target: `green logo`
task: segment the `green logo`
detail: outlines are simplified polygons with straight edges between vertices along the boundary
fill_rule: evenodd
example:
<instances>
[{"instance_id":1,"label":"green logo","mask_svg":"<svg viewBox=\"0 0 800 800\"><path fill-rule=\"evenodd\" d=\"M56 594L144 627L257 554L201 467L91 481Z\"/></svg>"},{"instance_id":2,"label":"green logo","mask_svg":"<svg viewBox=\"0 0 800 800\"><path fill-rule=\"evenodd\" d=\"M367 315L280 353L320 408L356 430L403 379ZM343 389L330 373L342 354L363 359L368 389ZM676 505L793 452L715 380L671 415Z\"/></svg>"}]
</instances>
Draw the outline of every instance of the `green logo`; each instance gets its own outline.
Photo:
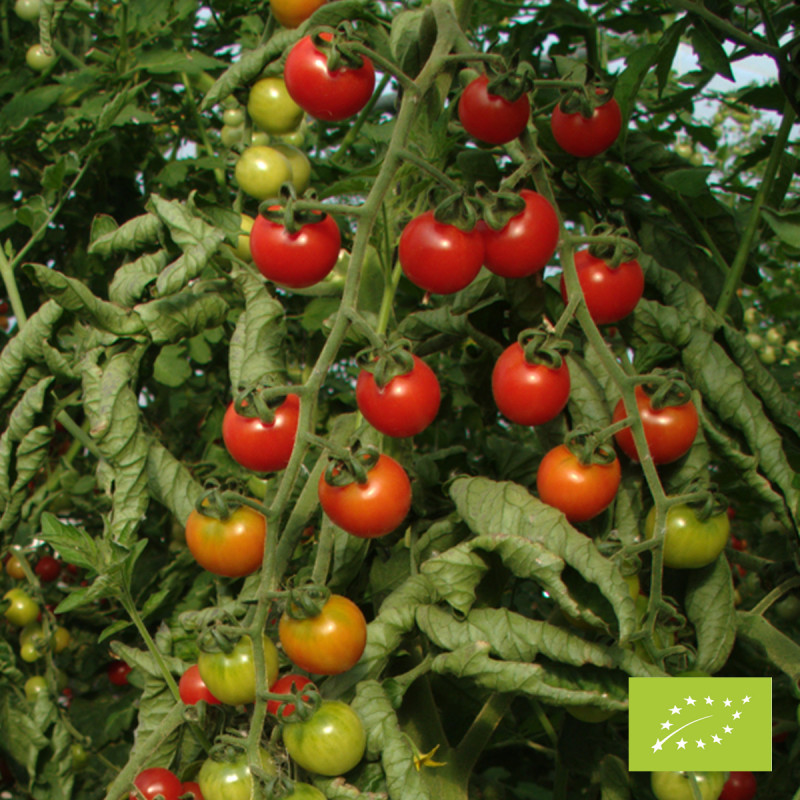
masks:
<instances>
[{"instance_id":1,"label":"green logo","mask_svg":"<svg viewBox=\"0 0 800 800\"><path fill-rule=\"evenodd\" d=\"M656 677L629 679L629 770L634 771L728 771L733 770L768 771L772 769L772 678Z\"/></svg>"}]
</instances>

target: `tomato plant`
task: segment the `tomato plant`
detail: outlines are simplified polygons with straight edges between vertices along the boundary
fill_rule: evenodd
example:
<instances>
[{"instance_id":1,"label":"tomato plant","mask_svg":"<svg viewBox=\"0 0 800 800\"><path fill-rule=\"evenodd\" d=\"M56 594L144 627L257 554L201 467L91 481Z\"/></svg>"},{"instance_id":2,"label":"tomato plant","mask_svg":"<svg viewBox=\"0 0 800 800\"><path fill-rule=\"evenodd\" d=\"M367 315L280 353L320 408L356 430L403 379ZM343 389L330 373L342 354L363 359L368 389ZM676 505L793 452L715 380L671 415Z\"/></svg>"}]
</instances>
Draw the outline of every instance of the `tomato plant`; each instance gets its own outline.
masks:
<instances>
[{"instance_id":1,"label":"tomato plant","mask_svg":"<svg viewBox=\"0 0 800 800\"><path fill-rule=\"evenodd\" d=\"M451 294L467 287L477 275L484 261L484 246L480 230L464 231L453 225L437 221L433 211L426 211L409 222L404 228L399 241L399 259L403 272L412 283L427 291L440 294Z\"/></svg>"},{"instance_id":2,"label":"tomato plant","mask_svg":"<svg viewBox=\"0 0 800 800\"><path fill-rule=\"evenodd\" d=\"M369 58L363 57L360 66L342 66L330 71L326 54L316 46L311 36L305 36L296 43L289 53L284 68L284 79L291 98L305 111L315 118L330 122L343 120L357 113L366 105L373 93L375 82L374 68ZM333 35L323 32L322 39L330 41Z\"/></svg>"},{"instance_id":3,"label":"tomato plant","mask_svg":"<svg viewBox=\"0 0 800 800\"><path fill-rule=\"evenodd\" d=\"M281 694L285 694L290 698L307 685L311 683L310 679L304 676L297 674L287 674L278 679L270 688L270 693ZM276 716L280 713L282 717L289 717L295 710L295 703L283 702L279 700L269 700L267 704L267 712ZM309 700L309 695L302 695L303 700Z\"/></svg>"},{"instance_id":4,"label":"tomato plant","mask_svg":"<svg viewBox=\"0 0 800 800\"><path fill-rule=\"evenodd\" d=\"M200 676L213 696L223 703L233 705L252 703L255 699L256 685L256 673L252 641L249 636L243 636L235 643L230 652L200 652L197 663ZM278 655L275 646L267 636L262 635L265 667L265 686L271 686L278 676Z\"/></svg>"},{"instance_id":5,"label":"tomato plant","mask_svg":"<svg viewBox=\"0 0 800 800\"><path fill-rule=\"evenodd\" d=\"M644 276L638 260L630 260L613 267L604 259L593 255L588 249L575 252L574 259L579 281L587 309L596 324L603 325L618 322L632 312L642 295L644 287ZM568 298L564 279L562 275L561 284L562 297L566 303Z\"/></svg>"},{"instance_id":6,"label":"tomato plant","mask_svg":"<svg viewBox=\"0 0 800 800\"><path fill-rule=\"evenodd\" d=\"M527 94L522 94L515 100L511 101L499 95L488 92L488 76L481 75L470 82L461 94L458 106L458 116L467 133L483 142L496 145L508 143L519 136L525 128L530 117L530 104Z\"/></svg>"},{"instance_id":7,"label":"tomato plant","mask_svg":"<svg viewBox=\"0 0 800 800\"><path fill-rule=\"evenodd\" d=\"M317 213L319 220L301 225L297 231L292 233L281 224L259 215L256 219L250 235L250 248L254 263L264 277L281 285L296 289L309 287L319 282L329 274L335 265L341 248L341 238L338 226L330 215Z\"/></svg>"},{"instance_id":8,"label":"tomato plant","mask_svg":"<svg viewBox=\"0 0 800 800\"><path fill-rule=\"evenodd\" d=\"M730 531L730 520L725 512L716 513L705 519L699 518L696 511L690 506L681 504L670 507L667 513L663 547L663 562L665 566L673 568L698 568L708 565L719 556L728 540ZM645 521L644 534L648 539L653 537L655 525L655 508L651 508Z\"/></svg>"},{"instance_id":9,"label":"tomato plant","mask_svg":"<svg viewBox=\"0 0 800 800\"><path fill-rule=\"evenodd\" d=\"M434 371L417 356L413 356L413 366L410 371L392 378L383 387L379 387L373 373L366 369L360 371L356 386L356 399L359 409L370 424L382 433L395 437L409 437L420 433L432 423L438 413L441 397L440 385Z\"/></svg>"},{"instance_id":10,"label":"tomato plant","mask_svg":"<svg viewBox=\"0 0 800 800\"><path fill-rule=\"evenodd\" d=\"M505 349L495 364L492 374L492 394L499 410L507 419L518 424L532 426L544 424L557 416L567 404L570 391L570 377L566 359L556 367L543 363L531 363L526 359L523 347L519 342L515 342Z\"/></svg>"},{"instance_id":11,"label":"tomato plant","mask_svg":"<svg viewBox=\"0 0 800 800\"><path fill-rule=\"evenodd\" d=\"M695 796L687 773L681 772L652 772L651 777L651 789L658 800L694 800ZM693 774L697 785L700 791L702 800L718 800L725 780L725 772L697 772Z\"/></svg>"},{"instance_id":12,"label":"tomato plant","mask_svg":"<svg viewBox=\"0 0 800 800\"><path fill-rule=\"evenodd\" d=\"M146 800L153 800L160 795L164 800L178 800L182 792L182 785L174 773L167 769L159 767L151 767L140 772L133 781L137 791L132 791L129 796L130 800L142 800L142 796Z\"/></svg>"},{"instance_id":13,"label":"tomato plant","mask_svg":"<svg viewBox=\"0 0 800 800\"><path fill-rule=\"evenodd\" d=\"M504 227L496 231L484 224L480 229L485 250L484 265L495 274L508 278L521 278L530 276L544 269L554 254L559 238L559 225L558 218L551 204L545 197L531 190L523 189L518 193L524 202L524 209L509 220Z\"/></svg>"},{"instance_id":14,"label":"tomato plant","mask_svg":"<svg viewBox=\"0 0 800 800\"><path fill-rule=\"evenodd\" d=\"M279 637L285 653L296 666L308 672L321 675L335 675L347 671L357 663L363 653L366 642L366 622L363 614L356 604L344 596L332 594L316 616L300 618L292 615L295 611L288 609L282 614L279 625Z\"/></svg>"},{"instance_id":15,"label":"tomato plant","mask_svg":"<svg viewBox=\"0 0 800 800\"><path fill-rule=\"evenodd\" d=\"M204 800L249 800L254 796L253 777L248 757L246 751L240 751L232 757L224 756L219 760L213 757L206 759L201 766L197 779ZM277 774L277 769L268 752L259 747L259 766L268 777Z\"/></svg>"},{"instance_id":16,"label":"tomato plant","mask_svg":"<svg viewBox=\"0 0 800 800\"><path fill-rule=\"evenodd\" d=\"M201 677L198 666L195 664L188 668L181 677L179 683L179 690L181 699L184 704L190 705L194 705L202 700L211 705L218 705L221 701L212 694Z\"/></svg>"},{"instance_id":17,"label":"tomato plant","mask_svg":"<svg viewBox=\"0 0 800 800\"><path fill-rule=\"evenodd\" d=\"M756 797L757 791L757 782L753 773L749 771L731 771L719 797L719 800L752 800Z\"/></svg>"},{"instance_id":18,"label":"tomato plant","mask_svg":"<svg viewBox=\"0 0 800 800\"><path fill-rule=\"evenodd\" d=\"M186 523L186 543L191 553L201 566L215 574L231 577L240 577L250 574L259 568L262 561L266 536L266 522L263 516L249 506L240 506L224 519L218 519L193 510Z\"/></svg>"},{"instance_id":19,"label":"tomato plant","mask_svg":"<svg viewBox=\"0 0 800 800\"><path fill-rule=\"evenodd\" d=\"M362 721L353 709L342 701L324 700L311 717L304 721L284 723L283 738L289 756L301 767L313 773L329 776L337 776L346 773L361 761L366 747L366 737Z\"/></svg>"},{"instance_id":20,"label":"tomato plant","mask_svg":"<svg viewBox=\"0 0 800 800\"><path fill-rule=\"evenodd\" d=\"M329 482L325 474L321 475L318 485L318 495L323 511L336 525L354 536L362 538L375 538L393 532L405 519L411 507L411 485L407 474L401 465L391 457L381 454L374 466L368 469L364 484L357 481L343 485L336 485Z\"/></svg>"},{"instance_id":21,"label":"tomato plant","mask_svg":"<svg viewBox=\"0 0 800 800\"><path fill-rule=\"evenodd\" d=\"M110 682L116 686L124 686L128 685L128 676L132 670L132 666L121 660L111 662L107 669L107 675Z\"/></svg>"},{"instance_id":22,"label":"tomato plant","mask_svg":"<svg viewBox=\"0 0 800 800\"><path fill-rule=\"evenodd\" d=\"M299 414L299 399L297 395L290 394L274 412L274 417L272 423L265 423L258 417L248 417L238 413L233 402L229 404L223 419L222 433L226 448L235 461L248 469L261 472L271 472L284 469L288 463L294 446Z\"/></svg>"},{"instance_id":23,"label":"tomato plant","mask_svg":"<svg viewBox=\"0 0 800 800\"><path fill-rule=\"evenodd\" d=\"M304 112L294 101L289 94L283 79L279 77L267 77L259 80L250 88L247 104L247 111L254 123L265 132L278 135L293 131L300 125Z\"/></svg>"},{"instance_id":24,"label":"tomato plant","mask_svg":"<svg viewBox=\"0 0 800 800\"><path fill-rule=\"evenodd\" d=\"M573 113L565 112L559 104L554 108L551 119L551 129L557 144L570 155L583 158L596 156L608 149L617 140L622 124L621 110L616 100L612 98L606 102L595 107L590 116L584 116L579 110Z\"/></svg>"},{"instance_id":25,"label":"tomato plant","mask_svg":"<svg viewBox=\"0 0 800 800\"><path fill-rule=\"evenodd\" d=\"M23 627L36 620L39 613L39 606L30 596L27 592L19 588L13 588L5 593L3 599L7 605L4 612L4 616L10 623L19 627Z\"/></svg>"},{"instance_id":26,"label":"tomato plant","mask_svg":"<svg viewBox=\"0 0 800 800\"><path fill-rule=\"evenodd\" d=\"M692 401L688 400L680 405L666 405L660 408L653 407L652 398L642 386L636 386L635 393L637 407L640 415L649 452L655 464L664 464L673 462L686 454L693 444L699 425L697 410ZM626 428L614 435L617 445L634 461L640 461L630 428ZM621 398L615 408L612 420L615 423L625 418L627 414L623 400Z\"/></svg>"},{"instance_id":27,"label":"tomato plant","mask_svg":"<svg viewBox=\"0 0 800 800\"><path fill-rule=\"evenodd\" d=\"M270 0L270 9L272 13L281 25L290 28L294 28L299 26L303 22L310 17L312 13L325 4L326 0Z\"/></svg>"},{"instance_id":28,"label":"tomato plant","mask_svg":"<svg viewBox=\"0 0 800 800\"><path fill-rule=\"evenodd\" d=\"M283 154L271 147L267 146L256 145L246 148L236 162L235 171L235 178L238 185L247 195L259 200L263 200L278 195L281 185L292 180L292 171L290 163Z\"/></svg>"},{"instance_id":29,"label":"tomato plant","mask_svg":"<svg viewBox=\"0 0 800 800\"><path fill-rule=\"evenodd\" d=\"M562 443L549 451L541 461L536 480L537 490L542 501L562 511L570 522L583 522L595 517L608 507L616 495L621 479L621 467L616 457L609 463L581 463L580 458Z\"/></svg>"}]
</instances>

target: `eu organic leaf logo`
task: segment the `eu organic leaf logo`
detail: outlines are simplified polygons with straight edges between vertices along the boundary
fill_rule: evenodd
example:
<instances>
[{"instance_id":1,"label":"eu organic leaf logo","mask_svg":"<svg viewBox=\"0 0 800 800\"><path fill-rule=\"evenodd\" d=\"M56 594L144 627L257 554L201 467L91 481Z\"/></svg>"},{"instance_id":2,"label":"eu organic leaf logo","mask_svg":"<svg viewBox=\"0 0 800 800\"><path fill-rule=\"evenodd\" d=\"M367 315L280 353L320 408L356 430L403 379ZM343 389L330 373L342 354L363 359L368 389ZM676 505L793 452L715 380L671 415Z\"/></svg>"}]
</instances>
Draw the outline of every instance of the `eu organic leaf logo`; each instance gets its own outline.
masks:
<instances>
[{"instance_id":1,"label":"eu organic leaf logo","mask_svg":"<svg viewBox=\"0 0 800 800\"><path fill-rule=\"evenodd\" d=\"M771 771L771 678L668 677L664 678L630 678L629 683L629 770L634 771L719 771L734 770Z\"/></svg>"}]
</instances>

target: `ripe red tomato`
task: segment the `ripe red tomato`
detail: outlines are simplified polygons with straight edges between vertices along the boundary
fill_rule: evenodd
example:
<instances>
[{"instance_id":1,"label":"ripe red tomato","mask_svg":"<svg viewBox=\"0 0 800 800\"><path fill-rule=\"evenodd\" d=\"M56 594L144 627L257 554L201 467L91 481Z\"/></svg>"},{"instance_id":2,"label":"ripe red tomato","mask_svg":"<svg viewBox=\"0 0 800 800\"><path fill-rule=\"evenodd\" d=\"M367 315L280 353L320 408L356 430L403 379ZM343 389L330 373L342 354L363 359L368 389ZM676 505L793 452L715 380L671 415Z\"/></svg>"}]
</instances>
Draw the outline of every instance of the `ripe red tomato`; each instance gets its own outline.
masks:
<instances>
[{"instance_id":1,"label":"ripe red tomato","mask_svg":"<svg viewBox=\"0 0 800 800\"><path fill-rule=\"evenodd\" d=\"M232 458L247 469L262 472L271 472L284 469L289 462L295 441L299 414L299 397L291 393L280 406L275 409L273 423L264 423L259 417L248 417L238 414L232 401L229 405L223 418L222 433L225 445Z\"/></svg>"},{"instance_id":2,"label":"ripe red tomato","mask_svg":"<svg viewBox=\"0 0 800 800\"><path fill-rule=\"evenodd\" d=\"M318 486L318 496L323 510L334 523L347 532L360 538L375 538L392 532L401 524L407 515L411 504L411 488L408 475L400 464L390 457L382 454L375 465L367 473L367 481L363 484L356 482L343 486L336 486L329 484L324 473L320 478Z\"/></svg>"},{"instance_id":3,"label":"ripe red tomato","mask_svg":"<svg viewBox=\"0 0 800 800\"><path fill-rule=\"evenodd\" d=\"M308 672L321 675L335 675L346 671L355 665L362 655L366 642L366 621L358 606L346 597L332 594L317 616L301 619L292 617L285 610L279 622L279 637L285 653L295 665Z\"/></svg>"},{"instance_id":4,"label":"ripe red tomato","mask_svg":"<svg viewBox=\"0 0 800 800\"><path fill-rule=\"evenodd\" d=\"M182 786L182 795L189 795L192 800L204 800L204 798L198 783L193 781L184 782Z\"/></svg>"},{"instance_id":5,"label":"ripe red tomato","mask_svg":"<svg viewBox=\"0 0 800 800\"><path fill-rule=\"evenodd\" d=\"M393 437L408 437L419 433L430 425L439 410L441 395L438 379L432 369L417 356L413 356L414 365L410 372L393 377L383 388L379 388L372 373L363 368L359 374L356 387L356 398L359 409L370 424L380 432Z\"/></svg>"},{"instance_id":6,"label":"ripe red tomato","mask_svg":"<svg viewBox=\"0 0 800 800\"><path fill-rule=\"evenodd\" d=\"M663 464L670 463L682 457L691 447L697 433L699 422L696 408L691 400L682 405L665 407L660 409L653 408L652 399L642 386L636 386L635 391L637 407L640 414L649 451L655 464ZM618 446L634 461L640 461L630 428L626 428L614 435ZM614 424L628 416L621 398L615 408L613 416Z\"/></svg>"},{"instance_id":7,"label":"ripe red tomato","mask_svg":"<svg viewBox=\"0 0 800 800\"><path fill-rule=\"evenodd\" d=\"M288 699L304 688L308 684L312 683L310 679L304 676L295 674L287 674L276 681L274 685L270 687L270 692L277 694L286 694ZM295 703L283 702L276 700L268 700L267 707L267 712L273 715L277 716L281 709L281 717L289 717L295 710ZM309 695L302 695L303 700L309 700Z\"/></svg>"},{"instance_id":8,"label":"ripe red tomato","mask_svg":"<svg viewBox=\"0 0 800 800\"><path fill-rule=\"evenodd\" d=\"M512 102L501 96L492 94L488 90L488 76L481 75L470 82L463 92L459 100L458 111L459 118L467 133L483 142L497 145L507 143L518 137L525 128L530 116L530 104L527 94L523 94L516 100Z\"/></svg>"},{"instance_id":9,"label":"ripe red tomato","mask_svg":"<svg viewBox=\"0 0 800 800\"><path fill-rule=\"evenodd\" d=\"M544 424L557 416L566 405L570 391L570 377L566 360L562 360L560 367L553 368L541 363L531 363L526 360L523 346L518 342L514 342L498 358L492 373L492 391L498 409L509 420L518 424L531 426Z\"/></svg>"},{"instance_id":10,"label":"ripe red tomato","mask_svg":"<svg viewBox=\"0 0 800 800\"><path fill-rule=\"evenodd\" d=\"M132 671L132 667L122 660L115 660L108 666L107 673L108 679L113 685L120 686L124 686L128 685L128 674Z\"/></svg>"},{"instance_id":11,"label":"ripe red tomato","mask_svg":"<svg viewBox=\"0 0 800 800\"><path fill-rule=\"evenodd\" d=\"M621 480L621 469L619 461L616 457L610 464L582 464L576 455L572 453L566 445L562 444L549 451L541 461L537 475L537 490L542 501L562 511L570 522L583 522L596 516L608 507L615 496Z\"/></svg>"},{"instance_id":12,"label":"ripe red tomato","mask_svg":"<svg viewBox=\"0 0 800 800\"><path fill-rule=\"evenodd\" d=\"M34 571L42 582L51 582L57 579L60 574L61 568L61 562L49 555L44 555L37 561Z\"/></svg>"},{"instance_id":13,"label":"ripe red tomato","mask_svg":"<svg viewBox=\"0 0 800 800\"><path fill-rule=\"evenodd\" d=\"M616 100L612 97L605 104L596 107L590 117L583 116L580 112L566 113L561 109L560 104L555 107L551 120L551 128L557 144L566 152L577 157L589 157L597 155L609 148L617 140L622 124L622 118L620 108Z\"/></svg>"},{"instance_id":14,"label":"ripe red tomato","mask_svg":"<svg viewBox=\"0 0 800 800\"><path fill-rule=\"evenodd\" d=\"M182 784L173 772L167 769L158 767L152 767L144 770L138 774L134 780L134 785L146 800L152 800L160 794L164 800L178 800L182 792ZM141 800L140 794L133 790L129 795L129 800Z\"/></svg>"},{"instance_id":15,"label":"ripe red tomato","mask_svg":"<svg viewBox=\"0 0 800 800\"><path fill-rule=\"evenodd\" d=\"M375 72L371 61L365 57L360 67L340 67L331 72L328 68L326 55L315 46L311 36L305 36L294 45L287 58L284 70L284 78L289 94L296 103L313 117L326 121L340 121L357 113L367 104L373 92L375 83ZM322 33L321 37L329 42L332 38L331 33Z\"/></svg>"},{"instance_id":16,"label":"ripe red tomato","mask_svg":"<svg viewBox=\"0 0 800 800\"><path fill-rule=\"evenodd\" d=\"M463 231L453 225L439 222L435 219L433 211L427 211L413 219L404 228L399 241L399 258L403 271L408 279L424 290L440 294L450 294L465 288L477 275L484 261L484 245L480 230L476 228L469 232Z\"/></svg>"},{"instance_id":17,"label":"ripe red tomato","mask_svg":"<svg viewBox=\"0 0 800 800\"><path fill-rule=\"evenodd\" d=\"M481 230L485 252L484 265L495 274L508 278L518 278L527 277L543 269L554 254L559 238L559 223L555 210L546 198L532 190L523 190L519 193L525 203L524 209L510 220L501 230L495 231L483 224Z\"/></svg>"},{"instance_id":18,"label":"ripe red tomato","mask_svg":"<svg viewBox=\"0 0 800 800\"><path fill-rule=\"evenodd\" d=\"M225 521L201 514L196 510L192 511L186 523L186 542L190 551L199 564L212 573L229 577L241 577L250 574L259 568L262 562L266 535L266 520L261 514L247 506L237 508Z\"/></svg>"},{"instance_id":19,"label":"ripe red tomato","mask_svg":"<svg viewBox=\"0 0 800 800\"><path fill-rule=\"evenodd\" d=\"M180 679L178 688L182 702L187 705L194 705L202 700L212 705L217 705L221 703L210 691L200 675L198 666L195 664L188 668L183 674Z\"/></svg>"},{"instance_id":20,"label":"ripe red tomato","mask_svg":"<svg viewBox=\"0 0 800 800\"><path fill-rule=\"evenodd\" d=\"M320 215L319 221L302 225L297 232L291 233L281 224L270 220L262 215L257 216L250 234L250 250L254 262L264 277L277 283L292 288L305 288L319 282L329 274L335 265L341 248L341 235L335 221L328 214Z\"/></svg>"},{"instance_id":21,"label":"ripe red tomato","mask_svg":"<svg viewBox=\"0 0 800 800\"><path fill-rule=\"evenodd\" d=\"M613 269L604 259L594 256L588 249L575 253L574 259L580 285L584 295L586 306L594 322L599 325L614 323L622 319L632 312L642 295L644 288L644 276L639 262L635 260L623 262ZM564 303L568 301L565 282L562 274L561 283L561 292Z\"/></svg>"},{"instance_id":22,"label":"ripe red tomato","mask_svg":"<svg viewBox=\"0 0 800 800\"><path fill-rule=\"evenodd\" d=\"M731 771L728 779L724 786L721 794L718 800L754 800L757 790L757 783L753 773L749 771Z\"/></svg>"}]
</instances>

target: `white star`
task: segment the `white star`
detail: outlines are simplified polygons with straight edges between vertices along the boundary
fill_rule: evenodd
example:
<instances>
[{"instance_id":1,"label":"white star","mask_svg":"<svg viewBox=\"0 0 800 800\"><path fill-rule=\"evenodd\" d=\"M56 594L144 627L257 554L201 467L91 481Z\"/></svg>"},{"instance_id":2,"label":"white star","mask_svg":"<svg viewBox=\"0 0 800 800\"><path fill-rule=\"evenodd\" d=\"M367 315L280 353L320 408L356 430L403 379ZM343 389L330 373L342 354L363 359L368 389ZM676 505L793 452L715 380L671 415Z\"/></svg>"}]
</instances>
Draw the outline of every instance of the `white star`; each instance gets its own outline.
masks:
<instances>
[{"instance_id":1,"label":"white star","mask_svg":"<svg viewBox=\"0 0 800 800\"><path fill-rule=\"evenodd\" d=\"M721 743L721 738L716 735L713 735L712 738L715 743Z\"/></svg>"},{"instance_id":2,"label":"white star","mask_svg":"<svg viewBox=\"0 0 800 800\"><path fill-rule=\"evenodd\" d=\"M654 753L662 749L663 742L661 740L657 740L655 744L652 747Z\"/></svg>"},{"instance_id":3,"label":"white star","mask_svg":"<svg viewBox=\"0 0 800 800\"><path fill-rule=\"evenodd\" d=\"M724 702L724 704L726 707L730 707L732 702L730 699L726 699Z\"/></svg>"},{"instance_id":4,"label":"white star","mask_svg":"<svg viewBox=\"0 0 800 800\"><path fill-rule=\"evenodd\" d=\"M705 743L701 740L697 740L697 747L703 749L704 749L705 745Z\"/></svg>"},{"instance_id":5,"label":"white star","mask_svg":"<svg viewBox=\"0 0 800 800\"><path fill-rule=\"evenodd\" d=\"M673 706L670 710L673 715L681 713L681 709L676 706Z\"/></svg>"},{"instance_id":6,"label":"white star","mask_svg":"<svg viewBox=\"0 0 800 800\"><path fill-rule=\"evenodd\" d=\"M740 711L739 713L738 711L733 714L733 719L739 719L740 715Z\"/></svg>"},{"instance_id":7,"label":"white star","mask_svg":"<svg viewBox=\"0 0 800 800\"><path fill-rule=\"evenodd\" d=\"M685 749L685 747L687 743L683 738L676 743L679 750L680 749Z\"/></svg>"},{"instance_id":8,"label":"white star","mask_svg":"<svg viewBox=\"0 0 800 800\"><path fill-rule=\"evenodd\" d=\"M745 696L747 697L743 698L742 702L745 703L745 704L749 702L750 700L749 696Z\"/></svg>"},{"instance_id":9,"label":"white star","mask_svg":"<svg viewBox=\"0 0 800 800\"><path fill-rule=\"evenodd\" d=\"M708 696L705 699L706 704L711 705L713 704L713 699Z\"/></svg>"},{"instance_id":10,"label":"white star","mask_svg":"<svg viewBox=\"0 0 800 800\"><path fill-rule=\"evenodd\" d=\"M725 733L731 733L733 729L731 727L727 726L726 725L723 729Z\"/></svg>"},{"instance_id":11,"label":"white star","mask_svg":"<svg viewBox=\"0 0 800 800\"><path fill-rule=\"evenodd\" d=\"M672 727L672 723L669 721L665 721L667 722L662 723L662 729L664 729L668 730Z\"/></svg>"},{"instance_id":12,"label":"white star","mask_svg":"<svg viewBox=\"0 0 800 800\"><path fill-rule=\"evenodd\" d=\"M685 702L689 705L694 705L696 701L691 697L687 697L686 699L685 697Z\"/></svg>"}]
</instances>

